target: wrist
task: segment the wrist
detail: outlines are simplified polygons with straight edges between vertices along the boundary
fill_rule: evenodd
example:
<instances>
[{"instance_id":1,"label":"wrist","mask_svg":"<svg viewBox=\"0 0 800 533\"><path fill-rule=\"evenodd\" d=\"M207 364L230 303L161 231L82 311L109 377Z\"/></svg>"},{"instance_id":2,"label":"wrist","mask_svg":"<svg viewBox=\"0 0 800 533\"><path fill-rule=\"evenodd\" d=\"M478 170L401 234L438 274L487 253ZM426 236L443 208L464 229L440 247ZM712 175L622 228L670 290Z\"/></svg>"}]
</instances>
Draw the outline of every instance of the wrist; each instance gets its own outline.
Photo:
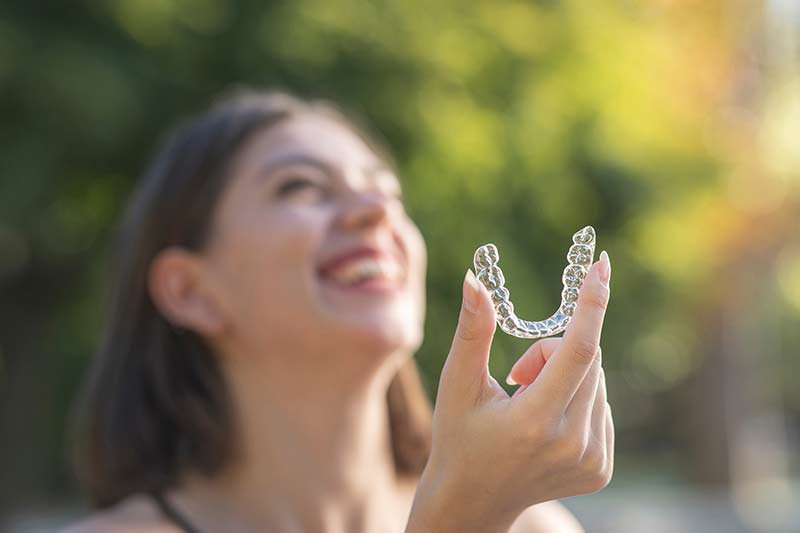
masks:
<instances>
[{"instance_id":1,"label":"wrist","mask_svg":"<svg viewBox=\"0 0 800 533\"><path fill-rule=\"evenodd\" d=\"M433 473L426 467L418 484L405 533L507 533L520 513L510 509L503 509L496 505L492 505L480 491L476 491L471 494L464 491L464 486L459 486L451 478Z\"/></svg>"}]
</instances>

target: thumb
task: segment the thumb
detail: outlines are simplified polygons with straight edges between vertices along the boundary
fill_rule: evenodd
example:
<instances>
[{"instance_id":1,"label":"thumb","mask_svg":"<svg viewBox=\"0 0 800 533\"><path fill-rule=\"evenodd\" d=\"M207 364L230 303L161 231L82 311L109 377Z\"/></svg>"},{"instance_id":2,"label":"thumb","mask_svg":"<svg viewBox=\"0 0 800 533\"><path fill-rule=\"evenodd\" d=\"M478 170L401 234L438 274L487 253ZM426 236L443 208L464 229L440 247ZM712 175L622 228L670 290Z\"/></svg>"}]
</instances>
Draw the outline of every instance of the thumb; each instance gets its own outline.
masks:
<instances>
[{"instance_id":1,"label":"thumb","mask_svg":"<svg viewBox=\"0 0 800 533\"><path fill-rule=\"evenodd\" d=\"M493 336L496 328L494 308L488 293L476 278L472 271L467 269L462 288L462 304L454 339L443 370L442 380L461 392L478 391L483 384L487 383L489 355Z\"/></svg>"}]
</instances>

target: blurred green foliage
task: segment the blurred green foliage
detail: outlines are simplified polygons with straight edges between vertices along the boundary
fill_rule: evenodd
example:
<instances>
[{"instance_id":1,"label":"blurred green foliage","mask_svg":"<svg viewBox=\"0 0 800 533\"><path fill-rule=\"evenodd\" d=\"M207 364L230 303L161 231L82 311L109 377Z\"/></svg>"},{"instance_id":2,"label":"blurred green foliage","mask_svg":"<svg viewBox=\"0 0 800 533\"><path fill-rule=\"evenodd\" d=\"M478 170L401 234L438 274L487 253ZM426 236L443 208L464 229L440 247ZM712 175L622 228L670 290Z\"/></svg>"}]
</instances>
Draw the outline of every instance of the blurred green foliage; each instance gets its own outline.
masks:
<instances>
[{"instance_id":1,"label":"blurred green foliage","mask_svg":"<svg viewBox=\"0 0 800 533\"><path fill-rule=\"evenodd\" d=\"M379 1L87 0L59 3L8 1L0 5L0 392L0 470L6 484L0 499L63 498L75 491L64 453L68 410L102 324L110 236L132 185L167 129L235 83L288 89L304 96L325 96L364 116L385 135L400 161L409 207L429 246L427 339L417 356L432 397L457 317L462 276L478 244L497 243L520 317L548 316L559 303L559 276L571 233L589 223L598 230L598 249L608 249L613 263L612 299L603 336L604 358L618 431L620 464L640 453L660 454L686 465L674 398L703 365L709 340L702 317L714 314L725 273L760 253L780 257L778 272L765 280L780 324L796 321L800 310L800 248L786 221L798 213L786 207L797 191L797 174L788 171L790 138L781 126L761 131L761 97L747 93L749 68L736 54L752 35L748 27L730 23L726 2L522 1ZM500 334L496 339L490 368L499 382L529 343ZM797 389L780 376L800 371L795 357L777 361L771 384L796 418L800 405ZM800 337L788 326L778 332L786 353L797 353ZM786 237L785 246L755 247L767 230Z\"/></svg>"}]
</instances>

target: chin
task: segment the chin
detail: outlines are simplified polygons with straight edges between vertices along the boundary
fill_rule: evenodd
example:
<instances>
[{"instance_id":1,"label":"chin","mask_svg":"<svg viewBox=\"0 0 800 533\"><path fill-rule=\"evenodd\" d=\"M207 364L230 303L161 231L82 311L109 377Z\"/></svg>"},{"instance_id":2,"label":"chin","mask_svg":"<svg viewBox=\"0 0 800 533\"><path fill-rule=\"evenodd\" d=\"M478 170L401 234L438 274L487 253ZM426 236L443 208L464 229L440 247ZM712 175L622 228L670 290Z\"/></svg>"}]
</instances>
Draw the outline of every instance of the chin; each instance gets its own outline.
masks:
<instances>
[{"instance_id":1,"label":"chin","mask_svg":"<svg viewBox=\"0 0 800 533\"><path fill-rule=\"evenodd\" d=\"M405 320L401 322L390 320L378 320L376 316L370 319L362 320L348 326L343 333L348 339L359 351L370 352L370 354L388 354L394 352L415 352L421 344L422 336L422 328Z\"/></svg>"}]
</instances>

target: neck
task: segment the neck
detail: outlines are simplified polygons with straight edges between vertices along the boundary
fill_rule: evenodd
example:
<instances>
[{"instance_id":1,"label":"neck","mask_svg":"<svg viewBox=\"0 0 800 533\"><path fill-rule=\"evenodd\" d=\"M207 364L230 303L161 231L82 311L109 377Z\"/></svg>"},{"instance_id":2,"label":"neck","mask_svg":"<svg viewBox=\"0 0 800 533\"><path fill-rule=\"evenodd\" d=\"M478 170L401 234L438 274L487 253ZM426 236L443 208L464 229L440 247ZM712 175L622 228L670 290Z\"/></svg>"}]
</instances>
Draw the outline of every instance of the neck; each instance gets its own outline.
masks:
<instances>
[{"instance_id":1,"label":"neck","mask_svg":"<svg viewBox=\"0 0 800 533\"><path fill-rule=\"evenodd\" d=\"M396 369L388 363L367 376L341 376L334 372L302 372L302 380L274 379L278 376L296 375L281 369L259 369L237 367L236 360L227 366L226 373L236 412L239 448L236 459L222 474L211 479L189 475L175 502L197 519L197 526L204 530L231 530L231 524L240 524L241 531L264 531L270 529L285 531L384 531L387 517L398 517L397 481L394 468L386 395L389 383ZM286 361L291 358L269 358Z\"/></svg>"}]
</instances>

